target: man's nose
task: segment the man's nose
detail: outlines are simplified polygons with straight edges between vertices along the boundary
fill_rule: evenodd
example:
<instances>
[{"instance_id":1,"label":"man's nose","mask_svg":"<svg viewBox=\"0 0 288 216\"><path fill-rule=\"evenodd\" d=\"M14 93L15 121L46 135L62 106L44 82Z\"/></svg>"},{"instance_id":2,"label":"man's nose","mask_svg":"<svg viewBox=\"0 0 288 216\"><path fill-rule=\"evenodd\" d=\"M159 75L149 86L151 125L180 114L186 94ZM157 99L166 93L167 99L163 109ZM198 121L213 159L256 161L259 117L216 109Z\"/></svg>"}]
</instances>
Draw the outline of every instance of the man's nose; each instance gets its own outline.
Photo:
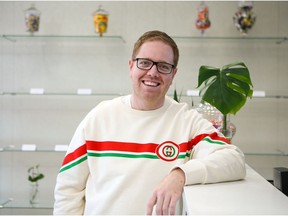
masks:
<instances>
[{"instance_id":1,"label":"man's nose","mask_svg":"<svg viewBox=\"0 0 288 216\"><path fill-rule=\"evenodd\" d=\"M148 74L151 76L158 77L159 75L158 68L157 70L157 66L155 63L152 67L147 73Z\"/></svg>"}]
</instances>

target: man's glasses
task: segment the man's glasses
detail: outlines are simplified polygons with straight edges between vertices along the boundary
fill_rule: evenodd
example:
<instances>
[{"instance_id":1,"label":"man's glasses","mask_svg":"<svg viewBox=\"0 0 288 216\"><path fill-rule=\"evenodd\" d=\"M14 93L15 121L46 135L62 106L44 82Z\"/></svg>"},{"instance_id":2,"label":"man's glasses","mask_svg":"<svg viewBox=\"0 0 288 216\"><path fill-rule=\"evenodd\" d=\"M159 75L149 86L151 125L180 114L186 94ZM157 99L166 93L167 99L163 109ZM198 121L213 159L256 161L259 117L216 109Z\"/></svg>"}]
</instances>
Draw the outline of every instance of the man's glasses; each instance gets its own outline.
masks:
<instances>
[{"instance_id":1,"label":"man's glasses","mask_svg":"<svg viewBox=\"0 0 288 216\"><path fill-rule=\"evenodd\" d=\"M146 70L150 70L155 64L157 69L157 70L159 73L166 74L170 74L175 66L171 64L163 62L155 62L151 60L143 58L137 58L133 60L136 61L136 64L139 69Z\"/></svg>"}]
</instances>

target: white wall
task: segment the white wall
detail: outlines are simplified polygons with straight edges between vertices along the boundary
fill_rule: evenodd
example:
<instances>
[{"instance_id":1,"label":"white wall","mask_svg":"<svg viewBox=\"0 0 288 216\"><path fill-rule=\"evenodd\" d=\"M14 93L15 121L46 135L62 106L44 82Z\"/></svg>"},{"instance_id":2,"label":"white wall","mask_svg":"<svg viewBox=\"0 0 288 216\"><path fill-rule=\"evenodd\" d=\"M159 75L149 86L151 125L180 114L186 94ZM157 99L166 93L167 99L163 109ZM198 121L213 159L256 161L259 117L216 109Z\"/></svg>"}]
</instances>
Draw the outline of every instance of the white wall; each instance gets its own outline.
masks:
<instances>
[{"instance_id":1,"label":"white wall","mask_svg":"<svg viewBox=\"0 0 288 216\"><path fill-rule=\"evenodd\" d=\"M135 41L144 31L156 29L165 31L172 36L200 36L200 31L194 27L197 16L197 8L199 2L184 1L118 2L33 2L42 13L38 35L95 35L92 20L92 14L100 4L110 13L108 31L104 36L103 41L96 40L47 40L43 41L21 40L14 42L0 38L0 92L29 92L30 88L42 87L49 93L74 93L79 88L91 88L94 93L126 94L130 92L130 82L128 72L128 61ZM169 94L177 87L177 91L185 91L196 87L197 83L198 68L203 64L220 67L225 64L235 61L243 61L249 67L255 90L265 90L268 95L288 95L287 81L288 77L288 55L287 42L277 45L273 42L265 40L248 41L244 40L233 41L217 40L190 40L177 38L180 51L180 59L178 73ZM52 148L56 144L68 144L78 124L88 111L100 101L115 96L93 96L89 97L71 96L0 96L0 148L12 145L18 148L24 143L35 143L41 148ZM246 105L232 120L237 125L237 133L233 141L237 145L246 153L274 153L288 153L286 121L288 120L287 99L255 98L248 101ZM63 157L61 153L0 153L0 202L11 196L20 201L26 199L29 188L26 172L29 166L39 163L47 178L40 181L43 202L52 205L55 179ZM260 2L256 1L253 9L257 16L256 24L247 35L253 37L288 37L288 27L286 23L288 19L288 2L278 2L274 1ZM228 1L222 2L207 2L210 9L211 28L205 31L205 36L236 37L241 36L233 24L232 17L237 9L237 2ZM0 2L0 35L9 34L25 34L24 15L23 11L31 6L31 2ZM273 178L273 166L288 166L287 157L257 156L247 154L247 162L264 176L269 179ZM120 35L126 41L105 39L105 36ZM191 98L184 97L182 101L191 103ZM199 98L194 98L195 103L199 103Z\"/></svg>"}]
</instances>

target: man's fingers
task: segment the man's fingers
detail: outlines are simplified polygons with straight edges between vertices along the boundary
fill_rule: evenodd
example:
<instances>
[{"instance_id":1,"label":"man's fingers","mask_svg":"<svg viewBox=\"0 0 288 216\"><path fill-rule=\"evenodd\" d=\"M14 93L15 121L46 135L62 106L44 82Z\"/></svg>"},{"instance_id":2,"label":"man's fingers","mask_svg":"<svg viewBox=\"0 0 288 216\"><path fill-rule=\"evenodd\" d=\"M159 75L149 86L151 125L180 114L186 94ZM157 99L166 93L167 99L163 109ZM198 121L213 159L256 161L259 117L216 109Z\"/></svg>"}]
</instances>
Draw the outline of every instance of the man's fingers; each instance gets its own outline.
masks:
<instances>
[{"instance_id":1,"label":"man's fingers","mask_svg":"<svg viewBox=\"0 0 288 216\"><path fill-rule=\"evenodd\" d=\"M179 169L175 169L167 176L164 179L155 190L152 195L148 202L147 207L147 214L150 215L154 212L153 211L154 206L155 206L156 214L159 215L175 215L176 211L176 205L178 201L181 196L185 182L185 175L183 171Z\"/></svg>"},{"instance_id":2,"label":"man's fingers","mask_svg":"<svg viewBox=\"0 0 288 216\"><path fill-rule=\"evenodd\" d=\"M150 198L148 203L147 206L147 215L152 215L154 206L155 206L155 210L157 215L175 215L176 211L176 205L178 200L177 197L174 197L166 194L166 195L159 193L153 193L152 197Z\"/></svg>"},{"instance_id":3,"label":"man's fingers","mask_svg":"<svg viewBox=\"0 0 288 216\"><path fill-rule=\"evenodd\" d=\"M154 205L155 205L157 201L157 197L156 193L153 193L153 194L149 200L147 204L147 215L152 215Z\"/></svg>"},{"instance_id":4,"label":"man's fingers","mask_svg":"<svg viewBox=\"0 0 288 216\"><path fill-rule=\"evenodd\" d=\"M165 196L162 206L162 215L169 215L170 202L171 200L170 196L166 197Z\"/></svg>"},{"instance_id":5,"label":"man's fingers","mask_svg":"<svg viewBox=\"0 0 288 216\"><path fill-rule=\"evenodd\" d=\"M169 208L169 214L171 215L175 215L176 211L176 206L178 199L173 199L173 197L170 201Z\"/></svg>"},{"instance_id":6,"label":"man's fingers","mask_svg":"<svg viewBox=\"0 0 288 216\"><path fill-rule=\"evenodd\" d=\"M157 193L156 208L156 214L159 215L163 215L163 206L164 200L163 202L164 197L158 194Z\"/></svg>"}]
</instances>

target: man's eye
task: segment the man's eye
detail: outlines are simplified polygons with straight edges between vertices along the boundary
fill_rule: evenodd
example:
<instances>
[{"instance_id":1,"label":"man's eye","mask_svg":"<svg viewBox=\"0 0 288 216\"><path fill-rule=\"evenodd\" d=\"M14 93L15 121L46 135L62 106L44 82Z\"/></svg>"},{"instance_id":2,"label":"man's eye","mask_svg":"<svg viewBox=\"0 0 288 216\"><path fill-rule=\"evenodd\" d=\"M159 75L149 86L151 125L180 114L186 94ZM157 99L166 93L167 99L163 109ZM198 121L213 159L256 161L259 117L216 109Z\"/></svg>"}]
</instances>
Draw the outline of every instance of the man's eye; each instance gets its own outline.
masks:
<instances>
[{"instance_id":1,"label":"man's eye","mask_svg":"<svg viewBox=\"0 0 288 216\"><path fill-rule=\"evenodd\" d=\"M169 65L164 64L160 64L159 67L163 70L170 70L170 69Z\"/></svg>"},{"instance_id":2,"label":"man's eye","mask_svg":"<svg viewBox=\"0 0 288 216\"><path fill-rule=\"evenodd\" d=\"M146 61L144 60L139 63L143 66L148 66L152 63L150 61Z\"/></svg>"}]
</instances>

